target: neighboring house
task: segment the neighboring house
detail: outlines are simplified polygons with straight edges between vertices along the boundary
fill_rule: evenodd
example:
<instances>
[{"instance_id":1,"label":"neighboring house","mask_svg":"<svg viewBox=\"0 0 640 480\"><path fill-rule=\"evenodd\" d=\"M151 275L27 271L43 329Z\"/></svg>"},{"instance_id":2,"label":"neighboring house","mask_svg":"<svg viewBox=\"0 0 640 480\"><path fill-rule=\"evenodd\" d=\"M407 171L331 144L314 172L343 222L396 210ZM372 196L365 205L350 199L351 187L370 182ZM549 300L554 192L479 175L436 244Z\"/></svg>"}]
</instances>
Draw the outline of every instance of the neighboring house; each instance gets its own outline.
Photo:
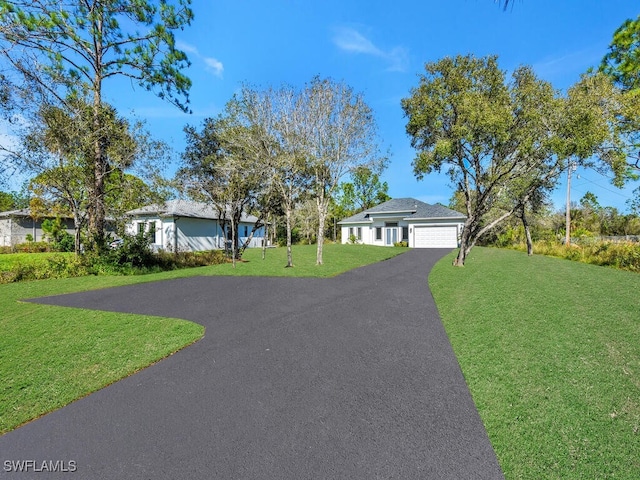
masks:
<instances>
[{"instance_id":1,"label":"neighboring house","mask_svg":"<svg viewBox=\"0 0 640 480\"><path fill-rule=\"evenodd\" d=\"M460 237L466 218L463 214L440 205L431 205L412 198L399 198L388 201L340 221L342 237L342 243L348 243L354 239L359 243L384 246L392 246L395 242L406 241L411 248L454 248L458 246Z\"/></svg>"},{"instance_id":2,"label":"neighboring house","mask_svg":"<svg viewBox=\"0 0 640 480\"><path fill-rule=\"evenodd\" d=\"M149 232L153 235L152 246L156 249L162 249L174 251L203 251L224 248L225 242L225 236L222 227L224 222L220 220L217 210L210 204L180 200L172 200L164 203L150 205L127 212L130 218L126 228L128 234L136 234L142 232ZM242 245L250 235L251 231L258 220L255 216L243 214L240 221L238 245ZM260 227L256 231L248 247L261 247L264 236L264 227ZM226 227L230 237L230 226L228 220Z\"/></svg>"},{"instance_id":3,"label":"neighboring house","mask_svg":"<svg viewBox=\"0 0 640 480\"><path fill-rule=\"evenodd\" d=\"M44 241L44 233L42 229L42 221L49 219L54 220L56 216L45 216L37 218L32 218L30 208L0 212L0 246L5 247L10 247L27 242L27 235L31 235L33 241ZM60 217L66 231L71 235L74 235L74 228L73 219L65 217Z\"/></svg>"}]
</instances>

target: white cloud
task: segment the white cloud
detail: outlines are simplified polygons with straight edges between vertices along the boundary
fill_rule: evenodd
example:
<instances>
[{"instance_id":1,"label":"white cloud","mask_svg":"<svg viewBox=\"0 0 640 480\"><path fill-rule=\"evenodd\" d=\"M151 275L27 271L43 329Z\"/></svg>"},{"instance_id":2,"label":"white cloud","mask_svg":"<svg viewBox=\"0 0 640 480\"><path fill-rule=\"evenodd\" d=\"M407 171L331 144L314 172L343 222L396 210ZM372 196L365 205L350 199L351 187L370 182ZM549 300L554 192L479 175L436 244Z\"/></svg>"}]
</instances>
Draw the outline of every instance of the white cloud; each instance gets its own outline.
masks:
<instances>
[{"instance_id":1,"label":"white cloud","mask_svg":"<svg viewBox=\"0 0 640 480\"><path fill-rule=\"evenodd\" d=\"M181 50L189 54L191 57L201 61L205 64L205 69L213 73L216 77L222 78L223 73L224 69L223 63L216 59L212 57L206 57L202 55L196 47L185 42L177 41L176 43L176 47Z\"/></svg>"},{"instance_id":2,"label":"white cloud","mask_svg":"<svg viewBox=\"0 0 640 480\"><path fill-rule=\"evenodd\" d=\"M563 53L554 57L547 57L539 61L534 63L532 67L538 76L552 82L556 85L562 88L566 88L572 83L578 80L580 74L584 72L590 67L598 65L604 53L598 48L592 47L576 51Z\"/></svg>"},{"instance_id":3,"label":"white cloud","mask_svg":"<svg viewBox=\"0 0 640 480\"><path fill-rule=\"evenodd\" d=\"M205 57L203 60L207 66L207 70L211 71L217 76L221 78L224 70L223 64L215 58L209 57Z\"/></svg>"},{"instance_id":4,"label":"white cloud","mask_svg":"<svg viewBox=\"0 0 640 480\"><path fill-rule=\"evenodd\" d=\"M369 40L357 31L350 28L343 27L338 29L334 38L334 43L341 49L349 52L369 54L377 56L384 56L384 52L379 49Z\"/></svg>"},{"instance_id":5,"label":"white cloud","mask_svg":"<svg viewBox=\"0 0 640 480\"><path fill-rule=\"evenodd\" d=\"M406 70L408 63L408 51L403 47L396 47L386 50L379 47L354 28L346 27L340 27L335 30L333 38L334 44L340 49L349 53L371 55L385 60L389 65L388 70L401 72Z\"/></svg>"},{"instance_id":6,"label":"white cloud","mask_svg":"<svg viewBox=\"0 0 640 480\"><path fill-rule=\"evenodd\" d=\"M179 41L176 41L176 48L183 51L187 53L190 53L198 55L198 51L197 48L185 42Z\"/></svg>"}]
</instances>

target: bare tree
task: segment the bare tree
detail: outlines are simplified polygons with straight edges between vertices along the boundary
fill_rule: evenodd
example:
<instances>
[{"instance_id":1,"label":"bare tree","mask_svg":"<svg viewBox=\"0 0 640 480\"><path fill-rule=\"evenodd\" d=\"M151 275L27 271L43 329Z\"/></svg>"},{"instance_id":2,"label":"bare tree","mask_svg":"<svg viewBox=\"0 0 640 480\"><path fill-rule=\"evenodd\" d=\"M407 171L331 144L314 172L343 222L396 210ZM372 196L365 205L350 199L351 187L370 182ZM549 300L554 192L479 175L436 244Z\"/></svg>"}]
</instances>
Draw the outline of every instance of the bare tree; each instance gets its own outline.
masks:
<instances>
[{"instance_id":1,"label":"bare tree","mask_svg":"<svg viewBox=\"0 0 640 480\"><path fill-rule=\"evenodd\" d=\"M292 233L294 210L301 197L307 191L309 181L307 159L302 136L305 123L303 103L299 92L287 85L276 89L271 88L260 91L246 87L242 91L241 102L248 127L246 131L253 135L253 140L245 142L252 144L257 160L262 166L263 187L267 196L278 201L285 218L286 231L287 267L293 267L292 244Z\"/></svg>"},{"instance_id":2,"label":"bare tree","mask_svg":"<svg viewBox=\"0 0 640 480\"><path fill-rule=\"evenodd\" d=\"M312 194L316 200L318 228L316 264L323 264L323 247L326 221L330 203L342 179L359 168L366 167L377 171L387 160L380 153L378 133L372 110L366 103L362 95L354 92L352 88L345 84L315 77L306 87L303 93L304 121L302 138L305 143L305 149L312 180Z\"/></svg>"}]
</instances>

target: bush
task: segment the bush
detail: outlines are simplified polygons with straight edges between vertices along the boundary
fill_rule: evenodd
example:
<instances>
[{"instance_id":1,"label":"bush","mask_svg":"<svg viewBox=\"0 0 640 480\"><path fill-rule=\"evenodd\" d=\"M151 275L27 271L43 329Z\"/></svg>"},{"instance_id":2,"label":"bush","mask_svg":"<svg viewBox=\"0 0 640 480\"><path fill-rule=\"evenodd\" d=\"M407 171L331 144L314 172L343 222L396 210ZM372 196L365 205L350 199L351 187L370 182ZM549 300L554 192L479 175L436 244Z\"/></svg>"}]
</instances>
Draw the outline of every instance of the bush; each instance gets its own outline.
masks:
<instances>
[{"instance_id":1,"label":"bush","mask_svg":"<svg viewBox=\"0 0 640 480\"><path fill-rule=\"evenodd\" d=\"M394 247L408 247L408 243L409 242L405 241L394 242Z\"/></svg>"},{"instance_id":2,"label":"bush","mask_svg":"<svg viewBox=\"0 0 640 480\"><path fill-rule=\"evenodd\" d=\"M625 270L640 272L640 243L617 243L605 241L594 241L582 244L566 246L555 241L541 241L534 243L534 253L552 256L580 262L604 266L609 266ZM514 247L518 250L526 251L526 247L523 243Z\"/></svg>"},{"instance_id":3,"label":"bush","mask_svg":"<svg viewBox=\"0 0 640 480\"><path fill-rule=\"evenodd\" d=\"M140 234L133 237L128 237L120 248L100 253L91 253L78 257L66 254L56 254L43 261L24 261L13 265L5 271L0 272L0 283L4 283L51 278L61 278L91 275L127 275L151 273L161 271L221 264L228 261L223 252L219 250L202 252L182 252L174 253L162 251L157 253L152 252L148 242Z\"/></svg>"},{"instance_id":4,"label":"bush","mask_svg":"<svg viewBox=\"0 0 640 480\"><path fill-rule=\"evenodd\" d=\"M49 252L52 248L52 244L43 241L39 242L32 242L28 242L20 244L15 245L14 251L20 253L38 253Z\"/></svg>"},{"instance_id":5,"label":"bush","mask_svg":"<svg viewBox=\"0 0 640 480\"><path fill-rule=\"evenodd\" d=\"M61 252L73 252L75 249L75 240L74 236L65 231L63 231L55 242L54 245L55 250Z\"/></svg>"},{"instance_id":6,"label":"bush","mask_svg":"<svg viewBox=\"0 0 640 480\"><path fill-rule=\"evenodd\" d=\"M31 263L23 262L14 264L7 270L0 272L0 283L10 283L22 281L46 279L49 278L62 278L82 276L89 274L89 270L82 260L73 256L55 255L46 259L46 262L40 263Z\"/></svg>"},{"instance_id":7,"label":"bush","mask_svg":"<svg viewBox=\"0 0 640 480\"><path fill-rule=\"evenodd\" d=\"M120 247L109 250L104 256L107 261L115 266L120 266L138 268L148 266L154 264L154 255L150 246L151 242L149 235L141 232L136 235L127 235L123 236L123 243Z\"/></svg>"}]
</instances>

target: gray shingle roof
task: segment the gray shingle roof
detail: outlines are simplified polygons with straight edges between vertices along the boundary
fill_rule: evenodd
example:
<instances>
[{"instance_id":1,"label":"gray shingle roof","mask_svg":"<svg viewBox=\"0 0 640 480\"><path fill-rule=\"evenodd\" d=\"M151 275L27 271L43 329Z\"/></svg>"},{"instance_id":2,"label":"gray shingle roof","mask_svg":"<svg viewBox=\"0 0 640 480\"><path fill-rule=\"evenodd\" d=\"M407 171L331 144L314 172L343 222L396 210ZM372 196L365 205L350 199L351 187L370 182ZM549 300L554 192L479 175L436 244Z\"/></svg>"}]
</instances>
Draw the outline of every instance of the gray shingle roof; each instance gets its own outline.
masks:
<instances>
[{"instance_id":1,"label":"gray shingle roof","mask_svg":"<svg viewBox=\"0 0 640 480\"><path fill-rule=\"evenodd\" d=\"M15 210L0 212L0 218L19 217L29 217L30 215L30 209L17 209L19 210Z\"/></svg>"},{"instance_id":2,"label":"gray shingle roof","mask_svg":"<svg viewBox=\"0 0 640 480\"><path fill-rule=\"evenodd\" d=\"M0 212L0 218L22 218L31 217L31 208L23 208L25 209L20 209L8 211ZM54 218L58 217L63 218L73 218L67 214L53 214L39 213L37 217L38 219Z\"/></svg>"},{"instance_id":3,"label":"gray shingle roof","mask_svg":"<svg viewBox=\"0 0 640 480\"><path fill-rule=\"evenodd\" d=\"M211 204L182 200L170 200L162 204L155 204L149 205L126 212L131 216L148 216L153 215L197 218L217 220L219 217L217 209ZM243 213L241 219L242 222L255 223L258 219L257 217Z\"/></svg>"},{"instance_id":4,"label":"gray shingle roof","mask_svg":"<svg viewBox=\"0 0 640 480\"><path fill-rule=\"evenodd\" d=\"M433 205L425 203L413 198L400 198L393 199L342 220L338 224L349 223L359 223L371 221L370 219L371 215L380 214L396 214L406 220L427 219L440 219L447 218L464 220L466 217L462 214L441 205Z\"/></svg>"}]
</instances>

